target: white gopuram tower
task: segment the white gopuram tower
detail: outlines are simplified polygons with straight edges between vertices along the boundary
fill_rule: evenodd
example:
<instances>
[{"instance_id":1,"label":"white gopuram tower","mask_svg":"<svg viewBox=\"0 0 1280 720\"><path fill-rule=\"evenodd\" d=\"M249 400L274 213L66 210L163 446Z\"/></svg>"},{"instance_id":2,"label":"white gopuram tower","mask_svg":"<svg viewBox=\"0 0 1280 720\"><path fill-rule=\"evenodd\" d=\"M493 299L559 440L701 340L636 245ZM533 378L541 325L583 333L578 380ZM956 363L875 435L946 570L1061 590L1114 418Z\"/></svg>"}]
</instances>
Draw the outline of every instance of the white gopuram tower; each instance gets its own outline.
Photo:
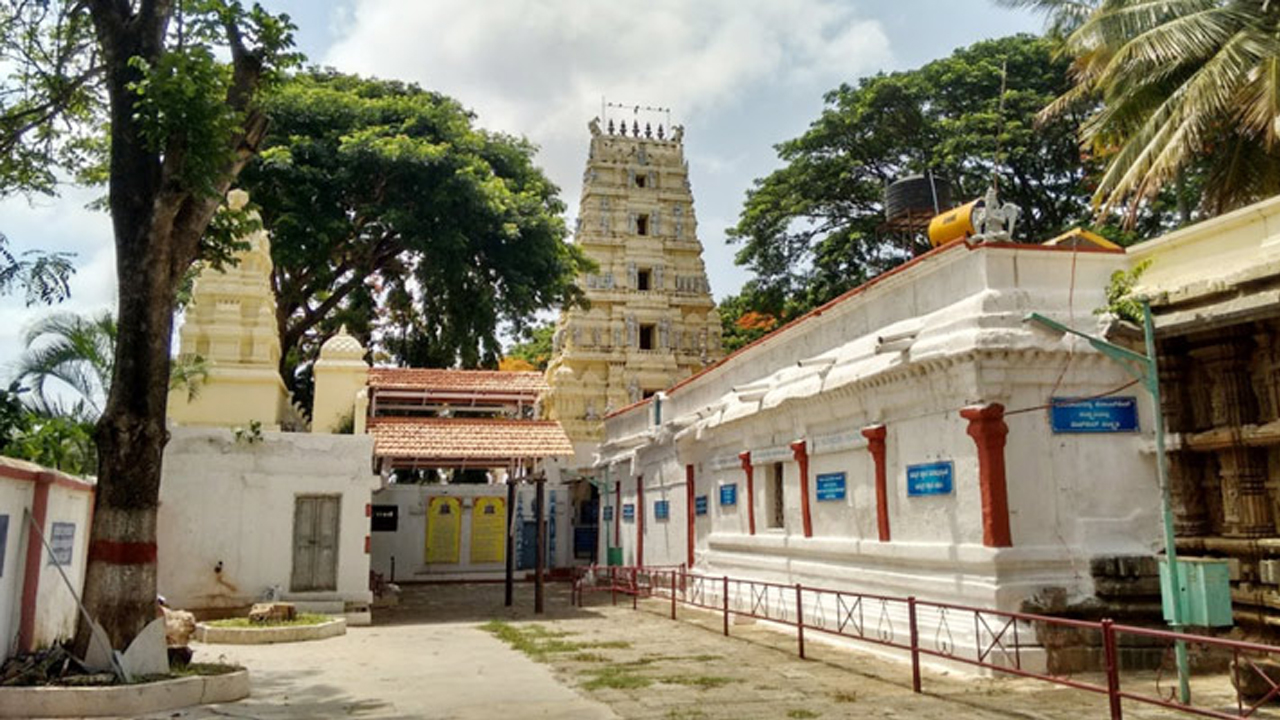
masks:
<instances>
[{"instance_id":1,"label":"white gopuram tower","mask_svg":"<svg viewBox=\"0 0 1280 720\"><path fill-rule=\"evenodd\" d=\"M721 358L720 323L706 278L683 146L683 127L631 121L609 121L603 129L599 118L590 123L591 138L574 240L599 268L578 279L590 303L589 309L574 308L561 315L555 335L553 356L547 372L550 390L544 401L545 413L562 424L576 448L575 466L588 464L602 436L604 415L662 390Z\"/></svg>"},{"instance_id":2,"label":"white gopuram tower","mask_svg":"<svg viewBox=\"0 0 1280 720\"><path fill-rule=\"evenodd\" d=\"M257 420L264 429L278 429L289 408L289 397L279 371L281 348L275 317L276 305L270 282L272 267L269 237L263 228L243 238L250 247L236 255L239 262L220 271L205 267L195 279L191 300L186 309L184 322L179 332L181 355L199 356L209 364L208 376L193 397L184 389L171 390L168 403L168 418L181 425L240 426ZM228 192L227 204L234 209L244 208L249 196L242 189Z\"/></svg>"}]
</instances>

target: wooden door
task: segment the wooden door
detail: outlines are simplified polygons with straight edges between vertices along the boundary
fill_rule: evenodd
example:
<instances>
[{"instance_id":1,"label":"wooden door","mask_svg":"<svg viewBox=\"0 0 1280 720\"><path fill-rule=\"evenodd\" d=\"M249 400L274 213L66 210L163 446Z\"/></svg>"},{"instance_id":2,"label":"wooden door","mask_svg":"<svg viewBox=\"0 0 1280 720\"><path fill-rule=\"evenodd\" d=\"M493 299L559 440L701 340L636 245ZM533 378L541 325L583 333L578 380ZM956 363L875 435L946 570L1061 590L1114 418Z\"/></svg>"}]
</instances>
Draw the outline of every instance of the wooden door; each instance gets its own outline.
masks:
<instances>
[{"instance_id":1,"label":"wooden door","mask_svg":"<svg viewBox=\"0 0 1280 720\"><path fill-rule=\"evenodd\" d=\"M291 591L336 591L340 496L298 496L295 501L293 564L291 582Z\"/></svg>"}]
</instances>

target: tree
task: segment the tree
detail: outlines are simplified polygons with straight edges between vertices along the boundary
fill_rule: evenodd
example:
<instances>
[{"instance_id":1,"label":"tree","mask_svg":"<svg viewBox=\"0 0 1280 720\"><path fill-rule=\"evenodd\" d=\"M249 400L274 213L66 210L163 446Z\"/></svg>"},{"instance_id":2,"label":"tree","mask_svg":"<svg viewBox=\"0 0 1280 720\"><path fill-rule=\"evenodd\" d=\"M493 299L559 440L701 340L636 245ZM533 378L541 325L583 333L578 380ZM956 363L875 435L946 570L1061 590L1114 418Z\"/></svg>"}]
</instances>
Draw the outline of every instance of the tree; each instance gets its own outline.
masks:
<instances>
[{"instance_id":1,"label":"tree","mask_svg":"<svg viewBox=\"0 0 1280 720\"><path fill-rule=\"evenodd\" d=\"M512 345L507 354L507 358L525 363L530 370L545 371L553 354L553 338L556 326L554 322L547 322L534 327L527 328L522 332L523 341Z\"/></svg>"},{"instance_id":2,"label":"tree","mask_svg":"<svg viewBox=\"0 0 1280 720\"><path fill-rule=\"evenodd\" d=\"M749 190L738 224L728 231L732 242L742 243L735 261L752 269L757 277L744 288L740 309L788 320L924 250L919 241L896 239L881 232L884 186L907 174L930 171L951 181L957 202L979 196L997 178L1002 199L1018 204L1025 211L1017 232L1022 238L1045 239L1088 219L1086 176L1091 165L1083 160L1075 140L1076 118L1067 114L1039 128L1032 121L1038 111L1069 88L1065 75L1067 61L1054 59L1052 41L1024 35L981 42L914 70L873 76L827 93L825 109L802 136L776 146L784 166L759 181ZM1001 116L1001 86L1006 87Z\"/></svg>"},{"instance_id":3,"label":"tree","mask_svg":"<svg viewBox=\"0 0 1280 720\"><path fill-rule=\"evenodd\" d=\"M474 117L451 98L408 84L316 70L300 74L271 95L264 107L272 127L260 158L240 178L272 234L273 278L282 348L281 373L296 391L306 386L307 366L315 359L320 343L342 325L396 362L418 366L496 367L500 353L499 331L504 325L518 332L534 312L581 298L574 280L586 261L577 248L566 243L558 190L534 163L535 147L524 140L475 128Z\"/></svg>"},{"instance_id":4,"label":"tree","mask_svg":"<svg viewBox=\"0 0 1280 720\"><path fill-rule=\"evenodd\" d=\"M176 292L186 271L199 258L228 258L232 250L226 219L212 222L228 188L257 149L267 127L257 100L263 87L273 81L279 69L295 61L289 20L233 0L51 0L35 3L10 0L2 6L0 56L6 73L2 93L11 97L28 87L33 71L53 79L39 133L0 123L0 142L34 169L59 165L105 178L117 257L118 331L111 387L95 433L98 455L98 478L83 602L116 648L124 648L155 615L156 565L156 519L163 453L173 315ZM6 191L30 189L20 176L5 175ZM82 621L75 642L80 651L88 646L88 628ZM88 136L90 149L104 148L103 156L74 152ZM58 92L64 85L84 89L69 96ZM78 103L82 95L95 99L89 108Z\"/></svg>"},{"instance_id":5,"label":"tree","mask_svg":"<svg viewBox=\"0 0 1280 720\"><path fill-rule=\"evenodd\" d=\"M75 272L68 253L46 253L30 249L17 255L9 250L7 238L0 233L0 295L6 295L21 287L25 293L27 306L38 303L53 304L65 300L70 294L70 276Z\"/></svg>"},{"instance_id":6,"label":"tree","mask_svg":"<svg viewBox=\"0 0 1280 720\"><path fill-rule=\"evenodd\" d=\"M1075 84L1045 109L1042 118L1049 122L1084 105L1091 111L1079 134L1083 146L1106 162L1091 199L1100 215L1125 208L1128 223L1167 186L1188 182L1188 174L1198 179L1201 212L1219 214L1280 192L1280 4L1247 0L1105 0L1072 4L1059 0L1010 0L1007 4L1039 7L1066 31L1064 52L1075 59L1070 71Z\"/></svg>"},{"instance_id":7,"label":"tree","mask_svg":"<svg viewBox=\"0 0 1280 720\"><path fill-rule=\"evenodd\" d=\"M116 348L117 328L114 315L107 310L92 316L83 316L72 313L54 313L41 318L25 331L26 350L17 363L15 376L33 392L27 403L36 413L46 416L64 416L92 423L99 418L110 387ZM193 398L208 375L208 364L201 356L181 356L171 363L168 389L183 389ZM49 380L59 381L77 396L76 403L68 408L48 391Z\"/></svg>"}]
</instances>

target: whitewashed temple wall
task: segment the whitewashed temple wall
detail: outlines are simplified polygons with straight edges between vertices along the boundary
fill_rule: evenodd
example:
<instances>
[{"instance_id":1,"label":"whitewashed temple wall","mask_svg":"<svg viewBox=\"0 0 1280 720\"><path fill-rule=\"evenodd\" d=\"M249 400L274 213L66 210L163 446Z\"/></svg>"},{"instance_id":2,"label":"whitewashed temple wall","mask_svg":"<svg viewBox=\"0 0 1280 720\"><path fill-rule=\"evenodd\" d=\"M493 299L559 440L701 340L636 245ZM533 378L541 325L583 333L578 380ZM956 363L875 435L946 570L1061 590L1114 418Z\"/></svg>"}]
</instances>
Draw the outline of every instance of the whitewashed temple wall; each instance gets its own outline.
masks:
<instances>
[{"instance_id":1,"label":"whitewashed temple wall","mask_svg":"<svg viewBox=\"0 0 1280 720\"><path fill-rule=\"evenodd\" d=\"M402 485L392 484L374 493L374 513L395 506L396 530L374 530L372 534L372 569L387 579L400 583L457 579L497 579L505 576L505 546L496 562L476 562L473 556L473 536L476 500L480 498L501 498L504 513L508 487L504 484L456 484ZM546 489L548 512L548 568L566 568L572 563L572 507L567 488L549 479ZM457 558L445 557L443 562L430 562L427 548L428 528L428 512L432 499L439 497L459 499L460 519L455 537ZM517 567L531 565L518 571L517 578L532 570L531 563L521 562L520 558L528 559L535 546L526 544L536 527L532 526L535 491L534 485L525 484L518 487L515 515Z\"/></svg>"},{"instance_id":2,"label":"whitewashed temple wall","mask_svg":"<svg viewBox=\"0 0 1280 720\"><path fill-rule=\"evenodd\" d=\"M158 519L158 587L172 607L191 609L239 608L250 604L277 586L286 600L304 603L367 604L370 600L368 542L370 531L367 513L373 491L381 483L371 470L372 436L266 432L258 442L237 441L229 429L173 426L165 452ZM336 590L295 592L291 588L294 557L295 503L302 496L338 497L337 572Z\"/></svg>"},{"instance_id":3,"label":"whitewashed temple wall","mask_svg":"<svg viewBox=\"0 0 1280 720\"><path fill-rule=\"evenodd\" d=\"M961 243L938 250L859 289L647 403L608 418L597 467L603 478L622 481L622 503L635 503L637 479L644 483L644 563L652 566L687 562L686 465L695 468L695 496L707 497L707 514L694 518L694 569L699 572L1014 609L1044 588L1064 588L1074 600L1093 594L1090 558L1151 553L1160 535L1149 400L1137 385L1117 393L1137 400L1140 432L1054 433L1046 406L1051 398L1087 397L1118 389L1132 378L1082 341L1052 336L1022 322L1032 310L1091 333L1110 273L1126 265L1124 254L1026 246L971 246ZM993 546L983 529L994 521L984 512L977 444L960 409L997 403L1005 407L1008 546ZM928 495L908 494L907 467L939 462L952 462L952 492ZM878 509L873 455L861 430L883 424L887 502ZM770 528L769 477L776 462L783 468L784 526ZM812 537L804 535L796 441L806 442ZM845 473L844 498L818 500L816 477L828 473ZM754 480L755 534L748 527L746 476L738 455L751 452ZM620 522L624 562L634 563L638 552L637 520ZM654 521L656 499L670 501L670 519ZM737 505L720 504L721 487L735 485ZM888 518L890 539L879 539L879 513ZM661 403L661 425L654 425L654 403ZM601 507L618 504L611 490Z\"/></svg>"}]
</instances>

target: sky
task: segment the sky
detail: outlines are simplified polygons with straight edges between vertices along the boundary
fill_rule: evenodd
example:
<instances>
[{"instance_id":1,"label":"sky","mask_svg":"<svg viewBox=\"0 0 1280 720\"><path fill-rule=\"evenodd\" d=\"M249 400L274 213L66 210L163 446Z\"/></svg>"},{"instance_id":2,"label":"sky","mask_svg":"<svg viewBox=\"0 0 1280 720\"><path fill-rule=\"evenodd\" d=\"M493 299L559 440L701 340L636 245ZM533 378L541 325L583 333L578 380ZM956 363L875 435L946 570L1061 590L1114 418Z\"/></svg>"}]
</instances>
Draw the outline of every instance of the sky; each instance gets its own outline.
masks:
<instances>
[{"instance_id":1,"label":"sky","mask_svg":"<svg viewBox=\"0 0 1280 720\"><path fill-rule=\"evenodd\" d=\"M773 145L801 134L822 109L824 92L879 72L913 68L979 40L1041 29L1041 19L1026 12L999 7L988 0L623 0L261 0L268 9L289 13L299 28L295 40L311 62L348 72L411 81L455 97L476 114L479 126L528 137L540 147L538 162L562 191L570 228L576 215L589 137L587 123L600 112L601 101L672 108L672 121L686 126L684 141L709 280L716 299L735 293L750 275L733 263L734 247L726 243L725 229L734 225L751 182L779 166ZM55 309L85 313L114 307L116 269L108 215L84 206L105 192L100 188L66 187L58 198L12 198L0 201L0 228L16 251L37 248L73 252L76 268L71 299ZM0 380L6 380L22 348L23 329L51 309L25 306L20 295L0 297Z\"/></svg>"}]
</instances>

